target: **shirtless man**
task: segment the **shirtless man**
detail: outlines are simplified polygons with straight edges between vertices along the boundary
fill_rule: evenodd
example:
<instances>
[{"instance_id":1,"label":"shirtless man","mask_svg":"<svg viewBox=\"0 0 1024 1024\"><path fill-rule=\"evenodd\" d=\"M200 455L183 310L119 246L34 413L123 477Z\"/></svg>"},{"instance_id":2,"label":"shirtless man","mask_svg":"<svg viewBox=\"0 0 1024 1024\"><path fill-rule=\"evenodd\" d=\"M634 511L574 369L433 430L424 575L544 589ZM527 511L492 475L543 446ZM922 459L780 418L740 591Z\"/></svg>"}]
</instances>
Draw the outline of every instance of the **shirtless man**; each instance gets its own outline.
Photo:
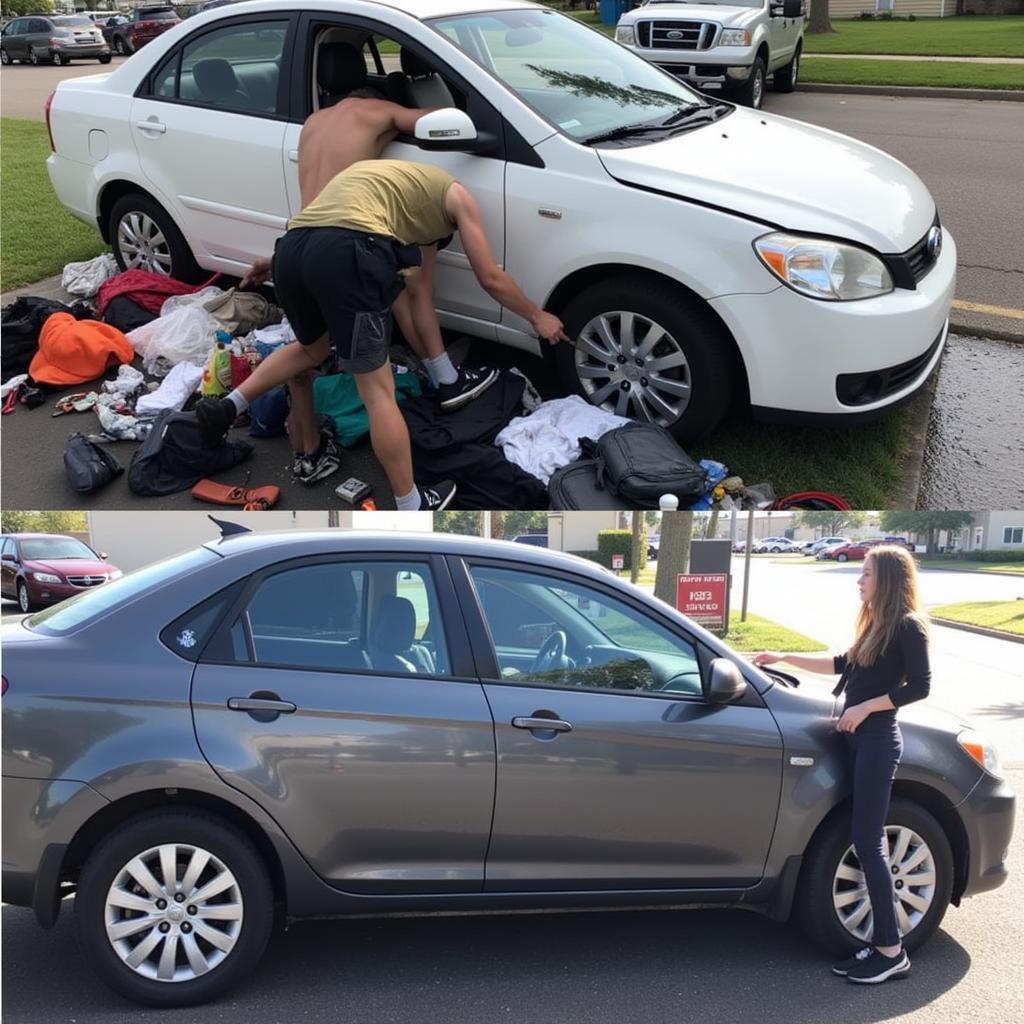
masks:
<instances>
[{"instance_id":1,"label":"shirtless man","mask_svg":"<svg viewBox=\"0 0 1024 1024\"><path fill-rule=\"evenodd\" d=\"M399 510L441 510L451 502L456 487L449 481L424 489L414 483L409 433L395 399L394 381L388 360L392 304L406 286L401 271L419 263L419 246L430 245L457 231L477 281L492 298L531 323L538 335L552 343L567 340L561 319L534 304L493 258L480 209L472 194L448 173L434 165L391 160L365 160L352 165L333 177L308 206L289 223L289 231L276 244L274 258L257 260L246 276L247 283L260 284L273 275L278 298L299 341L269 355L245 382L223 399L204 398L195 408L204 443L213 447L224 437L234 419L265 391L321 364L334 348L344 369L352 373L369 416L372 448L386 473Z\"/></svg>"}]
</instances>

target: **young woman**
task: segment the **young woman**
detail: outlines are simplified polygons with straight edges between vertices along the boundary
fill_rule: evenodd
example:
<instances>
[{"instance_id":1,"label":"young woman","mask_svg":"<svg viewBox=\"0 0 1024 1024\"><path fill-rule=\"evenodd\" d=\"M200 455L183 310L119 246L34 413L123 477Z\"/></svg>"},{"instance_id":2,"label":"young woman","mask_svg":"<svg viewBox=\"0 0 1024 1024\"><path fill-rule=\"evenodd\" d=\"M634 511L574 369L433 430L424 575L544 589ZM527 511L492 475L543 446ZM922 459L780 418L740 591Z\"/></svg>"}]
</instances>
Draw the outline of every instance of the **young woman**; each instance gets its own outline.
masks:
<instances>
[{"instance_id":1,"label":"young woman","mask_svg":"<svg viewBox=\"0 0 1024 1024\"><path fill-rule=\"evenodd\" d=\"M919 602L915 562L905 549L881 545L868 551L858 583L861 601L853 644L847 653L834 656L785 655L764 651L753 658L754 665L765 666L783 660L796 667L822 674L833 673L842 675L834 694L845 693L845 708L836 725L847 742L852 790L852 841L864 872L873 914L872 944L832 968L834 972L858 983L878 983L909 973L911 963L902 945L896 916L885 829L892 785L903 747L896 709L928 695L930 684L927 620Z\"/></svg>"}]
</instances>

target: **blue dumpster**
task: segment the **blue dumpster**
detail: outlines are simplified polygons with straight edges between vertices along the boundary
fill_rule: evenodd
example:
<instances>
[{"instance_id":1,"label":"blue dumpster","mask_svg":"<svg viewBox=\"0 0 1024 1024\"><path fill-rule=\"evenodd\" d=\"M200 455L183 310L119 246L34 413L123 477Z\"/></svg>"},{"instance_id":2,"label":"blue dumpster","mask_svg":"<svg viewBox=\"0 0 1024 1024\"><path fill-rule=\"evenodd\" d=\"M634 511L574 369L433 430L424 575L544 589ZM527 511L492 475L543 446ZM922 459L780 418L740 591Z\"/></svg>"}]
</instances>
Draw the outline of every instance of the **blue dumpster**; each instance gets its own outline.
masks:
<instances>
[{"instance_id":1,"label":"blue dumpster","mask_svg":"<svg viewBox=\"0 0 1024 1024\"><path fill-rule=\"evenodd\" d=\"M600 0L600 16L602 23L613 26L617 24L620 16L631 8L630 0Z\"/></svg>"}]
</instances>

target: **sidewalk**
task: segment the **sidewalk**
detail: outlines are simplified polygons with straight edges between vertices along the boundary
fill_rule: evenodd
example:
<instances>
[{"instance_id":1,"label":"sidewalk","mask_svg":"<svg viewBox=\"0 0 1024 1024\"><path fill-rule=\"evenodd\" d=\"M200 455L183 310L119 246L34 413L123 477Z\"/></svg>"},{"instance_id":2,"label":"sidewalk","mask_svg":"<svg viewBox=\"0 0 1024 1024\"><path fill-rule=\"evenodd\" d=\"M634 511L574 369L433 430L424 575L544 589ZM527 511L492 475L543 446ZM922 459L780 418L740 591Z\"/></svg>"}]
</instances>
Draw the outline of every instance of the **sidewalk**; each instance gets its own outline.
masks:
<instances>
[{"instance_id":1,"label":"sidewalk","mask_svg":"<svg viewBox=\"0 0 1024 1024\"><path fill-rule=\"evenodd\" d=\"M806 51L801 55L805 58L847 60L871 60L954 63L1004 64L1013 65L1024 65L1024 58L1002 57L939 56L878 54L855 54L819 53L811 51Z\"/></svg>"}]
</instances>

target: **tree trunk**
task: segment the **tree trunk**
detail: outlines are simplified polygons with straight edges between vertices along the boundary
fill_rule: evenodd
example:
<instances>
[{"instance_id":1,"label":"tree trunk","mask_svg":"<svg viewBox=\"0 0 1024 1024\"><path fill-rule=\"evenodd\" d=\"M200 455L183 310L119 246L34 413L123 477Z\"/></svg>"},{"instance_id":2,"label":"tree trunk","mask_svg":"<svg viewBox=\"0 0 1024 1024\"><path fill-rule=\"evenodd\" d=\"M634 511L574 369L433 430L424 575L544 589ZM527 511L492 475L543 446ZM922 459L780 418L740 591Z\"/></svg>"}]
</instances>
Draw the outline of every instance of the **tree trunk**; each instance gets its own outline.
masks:
<instances>
[{"instance_id":1,"label":"tree trunk","mask_svg":"<svg viewBox=\"0 0 1024 1024\"><path fill-rule=\"evenodd\" d=\"M505 540L505 511L495 510L491 512L491 535L492 539Z\"/></svg>"},{"instance_id":2,"label":"tree trunk","mask_svg":"<svg viewBox=\"0 0 1024 1024\"><path fill-rule=\"evenodd\" d=\"M642 513L635 510L632 514L631 561L631 583L636 584L639 578L641 555L641 540L644 522Z\"/></svg>"},{"instance_id":3,"label":"tree trunk","mask_svg":"<svg viewBox=\"0 0 1024 1024\"><path fill-rule=\"evenodd\" d=\"M831 33L835 31L831 25L829 14L829 0L812 0L810 7L810 14L808 23L805 30L806 34L816 34Z\"/></svg>"},{"instance_id":4,"label":"tree trunk","mask_svg":"<svg viewBox=\"0 0 1024 1024\"><path fill-rule=\"evenodd\" d=\"M677 574L689 572L690 547L693 531L693 513L686 511L670 511L662 515L655 588L655 596L664 601L671 606L675 606Z\"/></svg>"}]
</instances>

